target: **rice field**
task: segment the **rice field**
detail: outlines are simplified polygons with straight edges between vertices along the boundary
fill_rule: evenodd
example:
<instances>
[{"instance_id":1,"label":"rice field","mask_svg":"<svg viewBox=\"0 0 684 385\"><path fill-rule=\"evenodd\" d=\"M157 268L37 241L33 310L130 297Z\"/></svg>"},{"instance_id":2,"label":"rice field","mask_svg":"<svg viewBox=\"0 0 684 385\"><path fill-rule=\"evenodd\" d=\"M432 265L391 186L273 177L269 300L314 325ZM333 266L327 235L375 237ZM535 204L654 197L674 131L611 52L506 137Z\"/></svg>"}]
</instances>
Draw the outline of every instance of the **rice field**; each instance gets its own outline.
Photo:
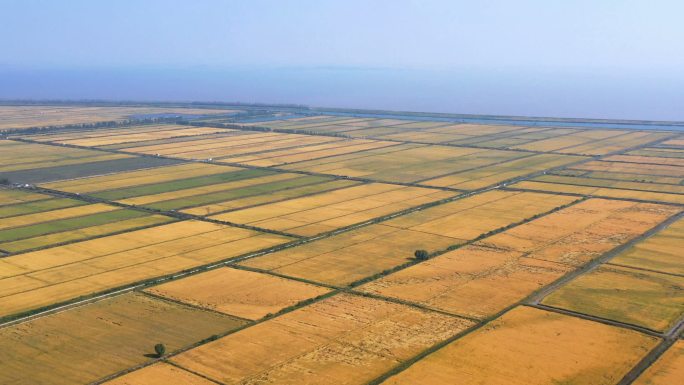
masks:
<instances>
[{"instance_id":1,"label":"rice field","mask_svg":"<svg viewBox=\"0 0 684 385\"><path fill-rule=\"evenodd\" d=\"M176 125L143 125L130 128L120 128L104 130L90 131L79 130L70 132L47 133L29 136L24 136L28 139L40 142L48 142L78 146L93 147L101 147L159 140L221 133L231 131L226 129L203 127L191 127Z\"/></svg>"},{"instance_id":2,"label":"rice field","mask_svg":"<svg viewBox=\"0 0 684 385\"><path fill-rule=\"evenodd\" d=\"M197 341L242 326L245 322L235 318L152 298L141 294L126 294L120 296L59 313L0 329L0 344L4 347L0 352L0 383L7 384L28 385L43 384L48 385L88 383L136 365L151 361L154 357L154 345L162 341L170 353Z\"/></svg>"},{"instance_id":3,"label":"rice field","mask_svg":"<svg viewBox=\"0 0 684 385\"><path fill-rule=\"evenodd\" d=\"M684 309L684 266L680 260L684 230L684 143L680 132L592 127L574 121L514 123L514 119L473 124L450 116L373 114L273 106L205 109L189 104L184 107L0 106L0 130L12 130L0 142L0 384L107 384L111 385L212 384L564 384L568 385L673 384L681 382ZM183 114L180 120L85 127L89 123L155 116L150 114Z\"/></svg>"},{"instance_id":4,"label":"rice field","mask_svg":"<svg viewBox=\"0 0 684 385\"><path fill-rule=\"evenodd\" d=\"M675 384L683 378L684 374L684 340L679 340L671 347L650 367L633 383L636 385L660 385Z\"/></svg>"},{"instance_id":5,"label":"rice field","mask_svg":"<svg viewBox=\"0 0 684 385\"><path fill-rule=\"evenodd\" d=\"M329 293L330 289L301 282L256 272L224 267L157 286L147 289L147 292L199 307L249 320L256 320L275 313L304 301Z\"/></svg>"},{"instance_id":6,"label":"rice field","mask_svg":"<svg viewBox=\"0 0 684 385\"><path fill-rule=\"evenodd\" d=\"M480 329L457 340L429 355L397 375L387 379L383 384L393 385L414 384L427 382L438 385L460 383L468 384L523 385L569 384L578 385L614 385L658 342L655 338L626 329L618 328L595 322L527 307L520 307L509 312Z\"/></svg>"},{"instance_id":7,"label":"rice field","mask_svg":"<svg viewBox=\"0 0 684 385\"><path fill-rule=\"evenodd\" d=\"M492 236L379 279L360 287L361 291L408 301L455 314L481 319L494 315L528 296L571 271L610 250L621 245L664 220L675 211L667 207L654 207L644 204L598 200L588 200L574 205L543 217ZM586 299L579 296L569 295L581 302ZM638 221L629 220L639 215Z\"/></svg>"},{"instance_id":8,"label":"rice field","mask_svg":"<svg viewBox=\"0 0 684 385\"><path fill-rule=\"evenodd\" d=\"M290 238L205 222L184 221L138 230L11 256L0 259L0 318L33 310L158 277L288 242Z\"/></svg>"},{"instance_id":9,"label":"rice field","mask_svg":"<svg viewBox=\"0 0 684 385\"><path fill-rule=\"evenodd\" d=\"M210 218L281 231L304 236L311 236L349 226L413 207L455 196L455 193L425 188L409 187L376 183L370 183L311 195L229 212L224 214L214 215Z\"/></svg>"},{"instance_id":10,"label":"rice field","mask_svg":"<svg viewBox=\"0 0 684 385\"><path fill-rule=\"evenodd\" d=\"M405 306L368 298L341 294L235 333L173 357L170 362L180 367L222 383L296 383L319 384L346 383L362 384L366 382L440 340L457 333L470 325L469 321L410 308Z\"/></svg>"},{"instance_id":11,"label":"rice field","mask_svg":"<svg viewBox=\"0 0 684 385\"><path fill-rule=\"evenodd\" d=\"M429 252L437 252L476 238L483 234L531 217L573 201L572 197L527 193L519 193L495 191L429 208L330 237L314 241L295 248L276 252L239 263L242 265L290 276L333 285L347 285L410 261L415 250L423 249Z\"/></svg>"},{"instance_id":12,"label":"rice field","mask_svg":"<svg viewBox=\"0 0 684 385\"><path fill-rule=\"evenodd\" d=\"M648 328L657 331L665 331L684 314L684 277L646 271L642 271L624 267L610 266L597 269L570 282L544 299L543 304L556 307Z\"/></svg>"}]
</instances>

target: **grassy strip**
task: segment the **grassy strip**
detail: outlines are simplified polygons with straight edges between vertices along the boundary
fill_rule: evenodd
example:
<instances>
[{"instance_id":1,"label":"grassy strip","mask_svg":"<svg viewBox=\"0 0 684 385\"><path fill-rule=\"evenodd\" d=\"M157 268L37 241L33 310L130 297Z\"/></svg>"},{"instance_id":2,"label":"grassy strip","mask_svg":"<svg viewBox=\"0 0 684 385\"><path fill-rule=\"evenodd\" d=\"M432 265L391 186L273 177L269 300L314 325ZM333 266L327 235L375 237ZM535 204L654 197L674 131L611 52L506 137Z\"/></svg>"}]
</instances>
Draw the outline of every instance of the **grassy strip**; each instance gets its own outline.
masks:
<instances>
[{"instance_id":1,"label":"grassy strip","mask_svg":"<svg viewBox=\"0 0 684 385\"><path fill-rule=\"evenodd\" d=\"M50 199L14 204L0 207L0 218L7 218L17 216L49 211L59 209L78 206L86 204L85 202L66 198L57 198L55 199Z\"/></svg>"},{"instance_id":2,"label":"grassy strip","mask_svg":"<svg viewBox=\"0 0 684 385\"><path fill-rule=\"evenodd\" d=\"M159 215L150 215L147 216L109 223L100 226L96 226L70 231L55 233L48 235L0 244L0 247L6 248L8 254L16 254L30 252L58 246L62 246L78 242L100 238L148 228L177 221L177 219ZM55 242L53 238L58 236L60 240Z\"/></svg>"},{"instance_id":3,"label":"grassy strip","mask_svg":"<svg viewBox=\"0 0 684 385\"><path fill-rule=\"evenodd\" d=\"M175 199L143 205L150 208L161 210L171 210L180 209L220 202L252 196L272 193L285 189L299 187L314 183L320 183L329 181L333 178L328 177L312 176L304 176L295 179L265 183L244 187L240 187L229 190Z\"/></svg>"},{"instance_id":4,"label":"grassy strip","mask_svg":"<svg viewBox=\"0 0 684 385\"><path fill-rule=\"evenodd\" d=\"M0 242L10 242L54 233L101 225L117 221L128 219L137 218L150 215L144 212L123 209L118 210L77 217L25 226L24 227L12 228L0 231Z\"/></svg>"}]
</instances>

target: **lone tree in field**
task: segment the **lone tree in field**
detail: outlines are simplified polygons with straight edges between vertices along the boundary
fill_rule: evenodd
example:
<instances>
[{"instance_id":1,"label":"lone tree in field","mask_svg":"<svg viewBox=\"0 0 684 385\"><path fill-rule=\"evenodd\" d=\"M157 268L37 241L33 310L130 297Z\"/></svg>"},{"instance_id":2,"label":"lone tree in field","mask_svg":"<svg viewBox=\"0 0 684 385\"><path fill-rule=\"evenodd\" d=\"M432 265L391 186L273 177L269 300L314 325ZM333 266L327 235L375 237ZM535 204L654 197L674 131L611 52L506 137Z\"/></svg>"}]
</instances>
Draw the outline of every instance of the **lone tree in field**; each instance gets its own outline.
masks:
<instances>
[{"instance_id":1,"label":"lone tree in field","mask_svg":"<svg viewBox=\"0 0 684 385\"><path fill-rule=\"evenodd\" d=\"M10 183L9 179L5 178L0 178L0 185L9 185Z\"/></svg>"},{"instance_id":2,"label":"lone tree in field","mask_svg":"<svg viewBox=\"0 0 684 385\"><path fill-rule=\"evenodd\" d=\"M423 261L428 259L429 255L429 253L425 250L420 249L415 251L414 255L417 260Z\"/></svg>"},{"instance_id":3,"label":"lone tree in field","mask_svg":"<svg viewBox=\"0 0 684 385\"><path fill-rule=\"evenodd\" d=\"M155 351L158 357L160 357L164 355L166 351L165 345L160 343L154 346Z\"/></svg>"}]
</instances>

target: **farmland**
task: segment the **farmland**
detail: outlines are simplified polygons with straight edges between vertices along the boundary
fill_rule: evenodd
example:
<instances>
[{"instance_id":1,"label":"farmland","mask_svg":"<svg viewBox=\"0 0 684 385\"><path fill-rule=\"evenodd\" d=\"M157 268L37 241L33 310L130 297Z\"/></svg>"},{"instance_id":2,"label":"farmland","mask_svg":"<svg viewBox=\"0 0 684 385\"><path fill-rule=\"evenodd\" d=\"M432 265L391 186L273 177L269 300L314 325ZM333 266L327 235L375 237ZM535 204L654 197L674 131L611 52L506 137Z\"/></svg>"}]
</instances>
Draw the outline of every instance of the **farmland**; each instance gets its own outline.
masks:
<instances>
[{"instance_id":1,"label":"farmland","mask_svg":"<svg viewBox=\"0 0 684 385\"><path fill-rule=\"evenodd\" d=\"M93 381L110 373L150 360L151 346L161 340L165 341L170 351L176 350L196 341L240 326L244 321L151 298L138 294L128 294L113 299L99 302L67 312L56 314L23 324L0 329L0 340L5 348L0 353L0 382L18 384L69 384ZM63 362L81 362L78 366L64 366ZM49 354L54 349L59 350L59 355ZM39 371L33 370L37 365L43 368Z\"/></svg>"},{"instance_id":2,"label":"farmland","mask_svg":"<svg viewBox=\"0 0 684 385\"><path fill-rule=\"evenodd\" d=\"M414 384L429 375L434 384L470 383L505 384L538 384L565 383L593 385L614 384L656 343L655 339L635 332L558 314L530 308L516 308L488 325L444 347L398 375L387 380L385 384Z\"/></svg>"},{"instance_id":3,"label":"farmland","mask_svg":"<svg viewBox=\"0 0 684 385\"><path fill-rule=\"evenodd\" d=\"M672 211L665 208L662 213L650 213L648 205L623 202L588 200L482 240L362 286L361 289L368 292L418 303L453 313L478 318L491 316L512 305L580 265L622 244L665 219ZM644 217L638 222L628 223L620 213L627 209L643 212ZM568 219L589 211L595 211L580 219ZM624 227L618 233L618 225Z\"/></svg>"},{"instance_id":4,"label":"farmland","mask_svg":"<svg viewBox=\"0 0 684 385\"><path fill-rule=\"evenodd\" d=\"M681 357L684 322L684 266L681 256L684 229L684 143L681 133L666 129L605 128L572 121L473 121L436 114L405 115L250 106L142 105L129 106L0 106L0 245L0 383L144 385L169 384L533 384L612 385L677 383L684 367Z\"/></svg>"}]
</instances>

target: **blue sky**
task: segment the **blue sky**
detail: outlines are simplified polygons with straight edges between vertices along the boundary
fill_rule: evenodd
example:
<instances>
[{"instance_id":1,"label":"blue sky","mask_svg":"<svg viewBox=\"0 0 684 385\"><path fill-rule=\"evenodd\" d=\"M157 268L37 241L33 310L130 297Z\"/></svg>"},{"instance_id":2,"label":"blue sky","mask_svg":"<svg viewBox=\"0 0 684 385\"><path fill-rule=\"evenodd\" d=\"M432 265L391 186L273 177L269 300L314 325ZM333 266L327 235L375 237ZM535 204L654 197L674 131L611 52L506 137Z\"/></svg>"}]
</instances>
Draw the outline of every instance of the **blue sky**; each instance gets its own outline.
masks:
<instances>
[{"instance_id":1,"label":"blue sky","mask_svg":"<svg viewBox=\"0 0 684 385\"><path fill-rule=\"evenodd\" d=\"M684 84L684 2L673 0L562 0L394 1L321 0L179 1L167 0L63 1L0 0L0 69L27 71L116 71L147 70L178 70L178 79L187 81L199 71L338 69L376 72L375 84L391 81L382 71L431 71L456 79L481 79L497 98L487 112L515 113L496 101L514 97L517 92L534 92L525 83L532 77L537 88L580 87L567 97L587 98L598 79L613 88L597 104L618 96L643 105L643 95L620 95L621 86L626 92L639 92L641 85L647 85L644 92L674 104L678 87ZM26 87L36 76L21 83L23 89L0 90L0 97L59 97L59 90ZM317 102L308 95L269 93L267 88L261 95L249 94L254 101ZM174 94L175 99L199 98L240 99L240 93L192 92L185 87ZM582 114L584 110L542 108L539 113ZM342 98L320 101L352 107L353 101ZM68 96L106 96L88 89ZM426 109L424 96L414 109ZM609 111L620 111L624 105L613 105ZM661 116L676 117L675 110ZM136 96L133 91L116 96ZM584 115L600 114L598 109ZM662 92L652 86L662 84ZM445 97L446 91L432 96ZM554 96L562 101L562 92ZM535 113L522 109L521 114ZM316 92L315 84L309 92Z\"/></svg>"},{"instance_id":2,"label":"blue sky","mask_svg":"<svg viewBox=\"0 0 684 385\"><path fill-rule=\"evenodd\" d=\"M0 5L2 46L1 63L8 65L35 66L185 66L189 65L226 66L355 66L414 68L525 67L617 68L673 70L684 67L684 2L657 0L490 1L322 0L176 1L170 0L64 1L1 0Z\"/></svg>"}]
</instances>

